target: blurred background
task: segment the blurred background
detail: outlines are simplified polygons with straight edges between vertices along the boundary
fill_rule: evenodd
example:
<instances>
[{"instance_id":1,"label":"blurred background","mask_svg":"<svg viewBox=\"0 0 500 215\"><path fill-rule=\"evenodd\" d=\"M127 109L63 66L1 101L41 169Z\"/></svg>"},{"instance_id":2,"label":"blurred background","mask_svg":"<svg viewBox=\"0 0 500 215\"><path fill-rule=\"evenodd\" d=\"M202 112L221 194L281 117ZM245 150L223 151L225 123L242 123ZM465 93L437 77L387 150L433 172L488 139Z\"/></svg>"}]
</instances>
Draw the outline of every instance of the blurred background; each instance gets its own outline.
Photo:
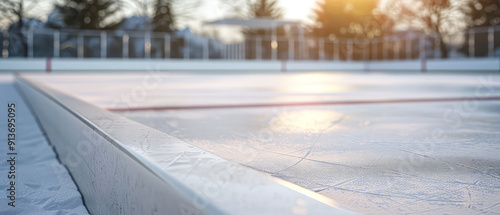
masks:
<instances>
[{"instance_id":1,"label":"blurred background","mask_svg":"<svg viewBox=\"0 0 500 215\"><path fill-rule=\"evenodd\" d=\"M18 57L83 58L157 58L259 60L389 60L442 58L491 57L500 56L500 27L500 2L493 0L301 0L294 1L284 0L108 0L5 0L0 2L0 46L2 58Z\"/></svg>"},{"instance_id":2,"label":"blurred background","mask_svg":"<svg viewBox=\"0 0 500 215\"><path fill-rule=\"evenodd\" d=\"M500 0L136 0L1 0L0 5L0 71L43 71L55 73L27 73L20 75L28 80L77 98L158 130L223 158L300 186L327 197L352 210L368 214L498 214L500 203L500 49ZM13 76L3 76L7 85L14 91ZM49 107L32 106L34 110L51 111Z\"/></svg>"}]
</instances>

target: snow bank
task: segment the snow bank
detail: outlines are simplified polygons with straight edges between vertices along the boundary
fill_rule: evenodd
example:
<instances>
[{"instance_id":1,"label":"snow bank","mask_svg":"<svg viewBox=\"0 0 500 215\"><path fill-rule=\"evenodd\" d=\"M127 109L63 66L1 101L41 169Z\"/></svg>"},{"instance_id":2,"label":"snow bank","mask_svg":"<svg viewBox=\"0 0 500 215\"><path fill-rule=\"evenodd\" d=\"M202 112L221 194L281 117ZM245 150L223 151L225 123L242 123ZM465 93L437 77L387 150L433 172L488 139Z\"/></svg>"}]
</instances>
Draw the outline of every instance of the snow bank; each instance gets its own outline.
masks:
<instances>
[{"instance_id":1,"label":"snow bank","mask_svg":"<svg viewBox=\"0 0 500 215\"><path fill-rule=\"evenodd\" d=\"M87 210L83 204L82 198L74 182L65 167L57 160L56 155L52 148L48 143L43 133L35 120L35 116L33 116L21 97L16 91L14 84L3 76L0 85L1 99L3 104L2 111L0 115L0 129L3 131L0 137L2 145L0 152L3 161L0 167L2 174L0 178L0 188L3 194L1 199L0 214L88 214ZM15 151L7 151L7 103L15 103L16 117L16 140ZM5 197L11 193L6 189L11 189L10 182L15 181L15 198L14 207L7 205L12 199ZM14 157L15 163L15 178L10 179L6 176L12 167L5 161ZM8 152L14 152L18 155L7 155Z\"/></svg>"}]
</instances>

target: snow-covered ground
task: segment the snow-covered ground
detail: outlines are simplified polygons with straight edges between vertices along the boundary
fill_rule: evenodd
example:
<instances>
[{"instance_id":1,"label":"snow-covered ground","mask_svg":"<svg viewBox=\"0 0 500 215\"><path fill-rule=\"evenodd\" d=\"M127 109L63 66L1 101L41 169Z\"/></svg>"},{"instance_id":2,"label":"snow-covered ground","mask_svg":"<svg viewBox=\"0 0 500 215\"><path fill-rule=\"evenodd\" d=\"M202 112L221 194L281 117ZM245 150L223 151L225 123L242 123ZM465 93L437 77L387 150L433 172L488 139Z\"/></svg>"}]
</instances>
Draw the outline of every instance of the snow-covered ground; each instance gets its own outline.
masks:
<instances>
[{"instance_id":1,"label":"snow-covered ground","mask_svg":"<svg viewBox=\"0 0 500 215\"><path fill-rule=\"evenodd\" d=\"M2 197L0 203L0 214L88 214L86 207L83 204L82 197L70 175L64 166L59 162L53 149L49 144L43 132L39 127L34 117L20 95L15 89L12 76L8 75L0 75L0 99L2 103L2 113L0 116L2 134L0 137L1 142L0 153L1 160L0 169L1 174L0 181L0 188L2 191ZM15 125L15 144L13 150L9 150L8 139L8 126L8 104L15 103L15 121L11 120ZM12 202L15 208L8 204ZM6 154L8 153L18 153L16 154ZM12 181L14 186L10 185Z\"/></svg>"},{"instance_id":2,"label":"snow-covered ground","mask_svg":"<svg viewBox=\"0 0 500 215\"><path fill-rule=\"evenodd\" d=\"M31 78L105 108L166 107L160 111L126 111L121 114L223 157L310 189L333 199L348 208L368 214L398 214L407 213L430 214L500 214L500 92L500 75L484 73L454 74L386 73L326 73L322 72L284 73L164 73L148 73L70 74L30 75ZM421 102L342 105L330 105L203 109L201 106L288 103L338 101L359 101L366 102L396 99L421 99ZM432 102L424 100L454 98L458 100L443 102ZM170 109L200 105L200 109Z\"/></svg>"}]
</instances>

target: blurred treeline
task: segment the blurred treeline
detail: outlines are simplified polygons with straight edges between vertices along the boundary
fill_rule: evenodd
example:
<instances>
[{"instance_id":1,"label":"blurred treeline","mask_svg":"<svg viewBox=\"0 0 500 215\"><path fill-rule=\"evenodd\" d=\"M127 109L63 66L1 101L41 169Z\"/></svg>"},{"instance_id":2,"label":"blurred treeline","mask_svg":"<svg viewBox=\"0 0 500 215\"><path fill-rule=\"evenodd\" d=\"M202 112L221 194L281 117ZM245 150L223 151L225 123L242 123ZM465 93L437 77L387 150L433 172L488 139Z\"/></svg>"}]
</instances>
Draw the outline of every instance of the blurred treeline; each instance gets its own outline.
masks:
<instances>
[{"instance_id":1,"label":"blurred treeline","mask_svg":"<svg viewBox=\"0 0 500 215\"><path fill-rule=\"evenodd\" d=\"M352 38L359 37L372 38L392 34L395 29L409 29L431 33L448 33L461 30L468 27L498 25L500 21L500 1L496 0L317 0L316 6L310 13L315 24L308 26L314 36L337 38ZM202 15L196 14L200 5L214 4L225 9L226 16L238 16L246 18L259 17L266 17L276 19L282 18L284 12L280 5L287 4L294 4L294 1L276 0L216 0L212 1L192 0L52 0L1 0L0 5L0 24L6 25L18 22L22 25L23 18L37 18L42 10L50 10L55 7L61 10L62 18L67 26L78 29L112 29L127 15L142 15L152 17L152 30L160 32L171 32L179 19L189 20Z\"/></svg>"},{"instance_id":2,"label":"blurred treeline","mask_svg":"<svg viewBox=\"0 0 500 215\"><path fill-rule=\"evenodd\" d=\"M8 26L15 23L21 29L26 18L44 19L38 13L53 14L48 11L53 11L58 10L57 14L67 28L93 30L114 30L127 14L130 16L147 16L152 17L150 29L159 32L172 32L178 14L185 14L196 1L186 0L140 0L136 1L116 0L20 0L2 0L0 3L0 24ZM177 10L174 13L173 9Z\"/></svg>"},{"instance_id":3,"label":"blurred treeline","mask_svg":"<svg viewBox=\"0 0 500 215\"><path fill-rule=\"evenodd\" d=\"M394 35L410 31L428 35L437 35L441 52L441 57L446 58L448 54L446 36L454 34L464 32L473 27L495 26L500 24L500 0L317 0L316 5L310 13L310 18L314 23L306 26L306 36L326 38L328 42L343 38L353 38L359 40L365 40ZM180 21L187 24L192 20L202 20L206 14L200 14L198 8L209 6L219 8L217 17L264 18L281 19L285 11L281 6L295 3L290 0L216 0L211 1L193 0L43 0L1 0L0 5L0 26L8 27L10 31L22 30L26 19L31 18L43 20L43 14L55 14L65 28L76 29L111 30L115 29L122 24L127 17L136 16L150 17L146 27L140 28L156 32L173 32ZM249 36L270 34L268 30L260 30L244 29L243 33ZM278 35L286 34L285 29L278 29Z\"/></svg>"}]
</instances>

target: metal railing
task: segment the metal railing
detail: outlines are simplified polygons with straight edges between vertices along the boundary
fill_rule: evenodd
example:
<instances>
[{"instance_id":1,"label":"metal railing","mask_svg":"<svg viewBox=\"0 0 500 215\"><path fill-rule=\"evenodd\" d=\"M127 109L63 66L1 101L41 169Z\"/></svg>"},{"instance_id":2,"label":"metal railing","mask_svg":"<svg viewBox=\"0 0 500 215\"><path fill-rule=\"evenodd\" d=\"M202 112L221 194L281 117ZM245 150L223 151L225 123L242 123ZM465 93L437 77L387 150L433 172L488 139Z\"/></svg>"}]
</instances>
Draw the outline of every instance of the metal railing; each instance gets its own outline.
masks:
<instances>
[{"instance_id":1,"label":"metal railing","mask_svg":"<svg viewBox=\"0 0 500 215\"><path fill-rule=\"evenodd\" d=\"M427 34L412 32L400 32L392 36L370 39L357 38L332 40L325 38L290 36L247 36L242 42L227 44L213 38L185 35L149 32L115 31L74 31L68 30L11 32L5 31L0 31L0 49L2 58L16 57L39 58L102 58L187 59L198 59L209 60L214 59L237 60L298 60L343 61L401 60L439 58L460 58L491 57L500 56L500 27L485 27L481 28L472 28L467 31L449 35ZM443 56L443 50L448 54Z\"/></svg>"}]
</instances>

